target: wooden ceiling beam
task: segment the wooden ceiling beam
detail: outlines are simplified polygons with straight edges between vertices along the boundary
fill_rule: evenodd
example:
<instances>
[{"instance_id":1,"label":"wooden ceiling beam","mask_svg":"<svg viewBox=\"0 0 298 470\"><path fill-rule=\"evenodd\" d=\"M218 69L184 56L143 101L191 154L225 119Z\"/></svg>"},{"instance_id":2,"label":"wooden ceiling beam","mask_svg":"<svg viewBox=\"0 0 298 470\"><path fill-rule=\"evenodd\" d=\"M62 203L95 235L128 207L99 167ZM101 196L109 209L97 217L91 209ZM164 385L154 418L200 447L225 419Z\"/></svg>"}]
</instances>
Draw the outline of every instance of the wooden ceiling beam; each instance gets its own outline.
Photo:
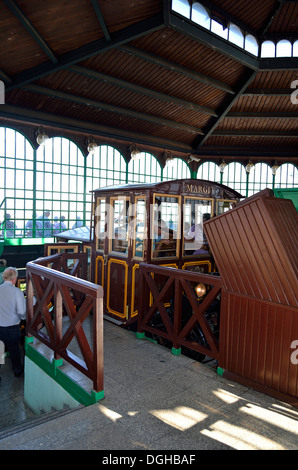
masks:
<instances>
[{"instance_id":1,"label":"wooden ceiling beam","mask_svg":"<svg viewBox=\"0 0 298 470\"><path fill-rule=\"evenodd\" d=\"M67 69L72 72L81 74L88 77L98 80L105 81L119 87L156 99L166 102L172 103L178 106L200 112L209 115L217 117L217 113L213 109L209 108L178 98L143 87L99 72L80 66L75 65Z\"/></svg>"},{"instance_id":2,"label":"wooden ceiling beam","mask_svg":"<svg viewBox=\"0 0 298 470\"><path fill-rule=\"evenodd\" d=\"M271 112L230 112L225 116L228 118L234 118L255 119L298 119L298 113L290 112L285 112L281 113L275 112L269 113Z\"/></svg>"},{"instance_id":3,"label":"wooden ceiling beam","mask_svg":"<svg viewBox=\"0 0 298 470\"><path fill-rule=\"evenodd\" d=\"M226 115L243 92L249 85L253 80L257 74L257 71L249 70L245 75L239 82L237 89L238 89L237 93L232 97L228 96L224 101L219 110L217 110L218 116L217 118L210 118L209 123L203 129L204 135L202 138L198 137L194 142L193 145L196 150L198 150L204 145L206 141L214 132L219 124Z\"/></svg>"},{"instance_id":4,"label":"wooden ceiling beam","mask_svg":"<svg viewBox=\"0 0 298 470\"><path fill-rule=\"evenodd\" d=\"M150 18L123 29L113 34L112 40L108 42L105 38L94 41L79 48L66 53L60 56L58 63L54 64L51 61L26 70L17 75L12 77L13 83L5 90L7 91L18 88L22 85L32 82L42 77L46 76L63 69L101 53L148 34L164 27L163 19L162 15L157 15Z\"/></svg>"},{"instance_id":5,"label":"wooden ceiling beam","mask_svg":"<svg viewBox=\"0 0 298 470\"><path fill-rule=\"evenodd\" d=\"M59 63L57 58L51 49L38 32L29 20L24 14L15 2L14 0L3 0L6 5L18 19L20 22L27 30L37 43L39 45L54 64Z\"/></svg>"},{"instance_id":6,"label":"wooden ceiling beam","mask_svg":"<svg viewBox=\"0 0 298 470\"><path fill-rule=\"evenodd\" d=\"M225 92L230 94L234 94L234 89L225 83L198 72L188 69L184 66L180 66L168 60L148 52L129 45L125 45L123 46L119 46L118 49L128 54L136 56L141 58L147 61L154 63L170 70L174 70L176 72L195 80L221 90Z\"/></svg>"},{"instance_id":7,"label":"wooden ceiling beam","mask_svg":"<svg viewBox=\"0 0 298 470\"><path fill-rule=\"evenodd\" d=\"M242 95L244 96L253 95L257 96L261 95L266 96L288 96L292 94L293 90L289 89L257 89L249 88L244 91Z\"/></svg>"},{"instance_id":8,"label":"wooden ceiling beam","mask_svg":"<svg viewBox=\"0 0 298 470\"><path fill-rule=\"evenodd\" d=\"M8 85L12 83L12 79L4 72L1 69L0 71L0 80L2 80L5 84L9 84Z\"/></svg>"},{"instance_id":9,"label":"wooden ceiling beam","mask_svg":"<svg viewBox=\"0 0 298 470\"><path fill-rule=\"evenodd\" d=\"M65 129L71 131L83 133L89 135L97 136L100 138L112 138L116 140L121 140L129 142L135 142L141 144L184 153L191 153L194 149L189 145L171 140L127 130L95 123L80 120L55 114L48 113L41 111L31 110L26 108L5 104L0 106L0 117L13 120L14 122L24 121L33 125L48 127L57 127L60 129Z\"/></svg>"},{"instance_id":10,"label":"wooden ceiling beam","mask_svg":"<svg viewBox=\"0 0 298 470\"><path fill-rule=\"evenodd\" d=\"M280 11L283 5L283 2L279 1L278 2L273 8L269 16L266 20L266 22L261 29L258 34L261 40L265 35L269 29L274 20L276 16Z\"/></svg>"},{"instance_id":11,"label":"wooden ceiling beam","mask_svg":"<svg viewBox=\"0 0 298 470\"><path fill-rule=\"evenodd\" d=\"M212 133L212 136L216 136L217 137L221 136L223 137L227 136L240 137L262 137L279 138L283 137L298 138L298 133L293 130L294 131L281 131L277 130L271 131L265 131L259 130L261 131L229 130L217 130Z\"/></svg>"},{"instance_id":12,"label":"wooden ceiling beam","mask_svg":"<svg viewBox=\"0 0 298 470\"><path fill-rule=\"evenodd\" d=\"M121 115L131 117L135 119L146 121L162 126L169 127L181 130L185 132L196 134L203 134L202 130L199 128L187 125L179 122L161 118L143 113L138 112L128 109L82 97L43 87L36 85L27 85L22 87L30 91L52 97L56 99L60 99L91 107L108 111L108 112L117 113Z\"/></svg>"},{"instance_id":13,"label":"wooden ceiling beam","mask_svg":"<svg viewBox=\"0 0 298 470\"><path fill-rule=\"evenodd\" d=\"M190 22L181 18L177 15L171 12L170 17L170 27L183 34L216 51L243 65L252 70L258 70L259 66L259 59L251 54L227 41L224 40L220 37L198 25Z\"/></svg>"},{"instance_id":14,"label":"wooden ceiling beam","mask_svg":"<svg viewBox=\"0 0 298 470\"><path fill-rule=\"evenodd\" d=\"M110 42L111 41L111 37L105 22L99 5L98 0L91 0L92 5L96 14L98 20L104 34L106 41Z\"/></svg>"},{"instance_id":15,"label":"wooden ceiling beam","mask_svg":"<svg viewBox=\"0 0 298 470\"><path fill-rule=\"evenodd\" d=\"M9 127L12 121L16 126L19 123L26 123L27 126L44 126L44 127L58 130L57 135L61 135L61 131L66 130L69 134L71 139L71 133L98 137L103 144L107 138L108 139L130 143L135 142L140 145L144 145L148 150L154 153L154 148L161 150L167 149L176 152L181 153L187 156L190 154L201 156L202 159L214 160L219 160L225 157L225 160L240 161L243 159L252 158L258 161L263 161L271 164L276 160L292 162L298 167L297 153L295 149L284 147L280 148L270 146L266 147L262 146L221 147L215 146L205 146L197 152L189 145L170 140L157 137L97 124L93 122L87 122L43 112L5 104L0 106L0 124Z\"/></svg>"},{"instance_id":16,"label":"wooden ceiling beam","mask_svg":"<svg viewBox=\"0 0 298 470\"><path fill-rule=\"evenodd\" d=\"M298 58L296 57L283 57L279 58L275 57L276 58L262 58L260 59L259 70L260 72L265 71L291 70L296 71L298 68Z\"/></svg>"}]
</instances>

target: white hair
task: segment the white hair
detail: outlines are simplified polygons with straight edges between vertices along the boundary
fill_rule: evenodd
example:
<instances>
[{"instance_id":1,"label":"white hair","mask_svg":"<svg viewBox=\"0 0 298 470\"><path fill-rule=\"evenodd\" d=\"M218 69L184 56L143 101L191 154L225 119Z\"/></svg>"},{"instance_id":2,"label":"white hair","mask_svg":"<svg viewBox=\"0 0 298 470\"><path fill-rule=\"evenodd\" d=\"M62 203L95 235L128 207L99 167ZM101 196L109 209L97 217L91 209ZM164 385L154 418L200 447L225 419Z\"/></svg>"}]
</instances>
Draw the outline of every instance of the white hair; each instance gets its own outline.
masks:
<instances>
[{"instance_id":1,"label":"white hair","mask_svg":"<svg viewBox=\"0 0 298 470\"><path fill-rule=\"evenodd\" d=\"M12 267L7 267L4 271L2 276L4 281L10 281L18 277L18 272L16 268Z\"/></svg>"}]
</instances>

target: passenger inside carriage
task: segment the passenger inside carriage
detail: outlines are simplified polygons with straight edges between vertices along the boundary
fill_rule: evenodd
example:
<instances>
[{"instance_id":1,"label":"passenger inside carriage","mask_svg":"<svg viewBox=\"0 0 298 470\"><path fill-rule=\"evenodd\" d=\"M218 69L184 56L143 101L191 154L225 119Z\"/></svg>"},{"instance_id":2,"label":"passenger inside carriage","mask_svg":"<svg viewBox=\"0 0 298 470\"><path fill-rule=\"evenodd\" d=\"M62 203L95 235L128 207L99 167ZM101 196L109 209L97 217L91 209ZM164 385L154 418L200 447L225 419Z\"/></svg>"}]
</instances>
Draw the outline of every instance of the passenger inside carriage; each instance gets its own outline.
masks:
<instances>
[{"instance_id":1,"label":"passenger inside carriage","mask_svg":"<svg viewBox=\"0 0 298 470\"><path fill-rule=\"evenodd\" d=\"M198 247L193 253L193 255L204 254L208 254L209 252L209 245L205 234L203 224L204 226L204 222L210 219L210 214L208 213L204 213L202 217L202 223L198 224L192 226L186 238L184 239L189 240L195 239L194 240L201 245L199 249Z\"/></svg>"},{"instance_id":2,"label":"passenger inside carriage","mask_svg":"<svg viewBox=\"0 0 298 470\"><path fill-rule=\"evenodd\" d=\"M169 257L176 256L176 247L177 241L174 230L169 229L165 221L161 219L160 221L154 224L154 229L153 252L153 258L162 257Z\"/></svg>"}]
</instances>

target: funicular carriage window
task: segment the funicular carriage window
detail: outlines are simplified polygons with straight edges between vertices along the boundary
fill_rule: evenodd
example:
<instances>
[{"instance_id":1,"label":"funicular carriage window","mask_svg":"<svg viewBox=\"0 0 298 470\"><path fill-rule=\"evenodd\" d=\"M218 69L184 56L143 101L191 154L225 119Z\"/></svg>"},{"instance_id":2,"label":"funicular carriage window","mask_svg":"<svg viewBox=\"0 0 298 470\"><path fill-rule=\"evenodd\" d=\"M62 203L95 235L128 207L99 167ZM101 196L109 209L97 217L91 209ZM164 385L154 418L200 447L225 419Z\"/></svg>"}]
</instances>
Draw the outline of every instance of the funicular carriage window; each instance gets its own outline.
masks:
<instances>
[{"instance_id":1,"label":"funicular carriage window","mask_svg":"<svg viewBox=\"0 0 298 470\"><path fill-rule=\"evenodd\" d=\"M213 206L213 199L202 199L189 197L184 200L184 220L183 224L184 240L184 255L200 255L209 253L209 247L203 231L203 223L211 217L214 211Z\"/></svg>"},{"instance_id":2,"label":"funicular carriage window","mask_svg":"<svg viewBox=\"0 0 298 470\"><path fill-rule=\"evenodd\" d=\"M110 228L111 226L110 239L110 251L121 253L127 255L128 251L128 231L129 225L128 220L129 200L125 198L118 198L116 199L112 199L111 203L112 207L111 221Z\"/></svg>"},{"instance_id":3,"label":"funicular carriage window","mask_svg":"<svg viewBox=\"0 0 298 470\"><path fill-rule=\"evenodd\" d=\"M228 200L217 200L216 205L217 203L216 215L219 215L226 212L235 207L236 203L236 201Z\"/></svg>"},{"instance_id":4,"label":"funicular carriage window","mask_svg":"<svg viewBox=\"0 0 298 470\"><path fill-rule=\"evenodd\" d=\"M144 239L146 235L146 201L144 197L137 197L135 203L135 224L132 228L134 236L134 256L139 258L143 258L144 252Z\"/></svg>"},{"instance_id":5,"label":"funicular carriage window","mask_svg":"<svg viewBox=\"0 0 298 470\"><path fill-rule=\"evenodd\" d=\"M96 249L99 250L104 250L105 233L106 227L105 229L106 219L106 203L104 198L97 198L95 217L96 215L96 225L95 227L97 244Z\"/></svg>"},{"instance_id":6,"label":"funicular carriage window","mask_svg":"<svg viewBox=\"0 0 298 470\"><path fill-rule=\"evenodd\" d=\"M154 195L154 214L151 214L152 226L152 231L151 235L152 239L152 258L165 257L177 257L179 248L178 241L180 237L180 197L176 196L172 196Z\"/></svg>"}]
</instances>

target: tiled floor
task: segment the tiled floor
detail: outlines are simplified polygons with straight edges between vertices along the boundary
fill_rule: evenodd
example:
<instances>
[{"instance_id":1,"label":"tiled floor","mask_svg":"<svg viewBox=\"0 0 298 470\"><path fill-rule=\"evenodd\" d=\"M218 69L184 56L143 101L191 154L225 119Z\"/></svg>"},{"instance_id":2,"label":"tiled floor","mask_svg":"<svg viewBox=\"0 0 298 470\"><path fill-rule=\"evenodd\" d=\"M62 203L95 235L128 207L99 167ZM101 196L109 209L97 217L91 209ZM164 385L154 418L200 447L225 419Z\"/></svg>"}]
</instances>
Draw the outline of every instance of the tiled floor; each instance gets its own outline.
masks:
<instances>
[{"instance_id":1,"label":"tiled floor","mask_svg":"<svg viewBox=\"0 0 298 470\"><path fill-rule=\"evenodd\" d=\"M0 365L0 375L1 379L0 388L0 432L7 428L14 425L19 424L35 417L34 413L24 404L24 380L23 376L16 378L12 370L9 358L5 358L5 364Z\"/></svg>"}]
</instances>

